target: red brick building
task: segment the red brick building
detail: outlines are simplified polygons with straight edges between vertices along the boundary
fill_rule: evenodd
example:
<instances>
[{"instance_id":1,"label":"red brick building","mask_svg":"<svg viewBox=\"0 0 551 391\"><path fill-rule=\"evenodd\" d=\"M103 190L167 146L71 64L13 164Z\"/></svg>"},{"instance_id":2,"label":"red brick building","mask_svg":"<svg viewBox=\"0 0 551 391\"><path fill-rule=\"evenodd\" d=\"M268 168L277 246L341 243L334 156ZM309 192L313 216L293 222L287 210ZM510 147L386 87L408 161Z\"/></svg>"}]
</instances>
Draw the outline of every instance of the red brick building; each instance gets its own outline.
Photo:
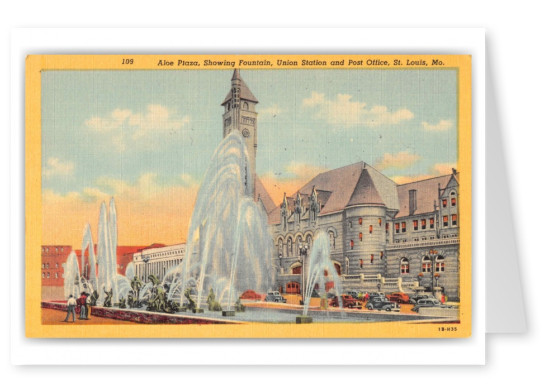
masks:
<instances>
[{"instance_id":1,"label":"red brick building","mask_svg":"<svg viewBox=\"0 0 551 391\"><path fill-rule=\"evenodd\" d=\"M63 277L64 269L63 267L72 250L72 246L62 245L44 245L41 250L42 266L42 300L64 300L64 295L63 291L64 281ZM133 258L133 254L151 246L117 246L117 270L118 274L124 275L128 264L132 262ZM75 253L77 257L81 274L88 278L90 277L89 251L85 250L84 264L82 264L82 251L79 249L74 249ZM94 250L97 258L97 246L94 246ZM155 244L154 246L165 246L163 245Z\"/></svg>"}]
</instances>

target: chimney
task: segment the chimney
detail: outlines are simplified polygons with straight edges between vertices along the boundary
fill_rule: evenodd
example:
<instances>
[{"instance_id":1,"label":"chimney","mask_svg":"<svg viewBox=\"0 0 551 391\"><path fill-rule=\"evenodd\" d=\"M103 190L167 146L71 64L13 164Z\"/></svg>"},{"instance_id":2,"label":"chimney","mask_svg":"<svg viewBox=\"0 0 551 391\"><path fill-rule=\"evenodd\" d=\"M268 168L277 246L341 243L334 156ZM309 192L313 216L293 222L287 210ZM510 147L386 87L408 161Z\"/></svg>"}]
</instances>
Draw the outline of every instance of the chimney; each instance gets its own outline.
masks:
<instances>
[{"instance_id":1,"label":"chimney","mask_svg":"<svg viewBox=\"0 0 551 391\"><path fill-rule=\"evenodd\" d=\"M413 190L409 190L409 215L413 215L415 212L417 208L417 190L415 189L411 189Z\"/></svg>"}]
</instances>

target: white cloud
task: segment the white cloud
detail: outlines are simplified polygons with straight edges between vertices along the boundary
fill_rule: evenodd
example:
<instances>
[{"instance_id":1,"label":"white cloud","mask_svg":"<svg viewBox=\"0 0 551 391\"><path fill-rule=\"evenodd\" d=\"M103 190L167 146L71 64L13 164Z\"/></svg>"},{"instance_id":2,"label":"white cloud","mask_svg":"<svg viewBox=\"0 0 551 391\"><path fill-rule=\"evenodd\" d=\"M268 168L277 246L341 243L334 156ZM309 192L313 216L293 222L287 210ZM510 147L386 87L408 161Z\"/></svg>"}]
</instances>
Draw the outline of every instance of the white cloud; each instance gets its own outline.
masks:
<instances>
[{"instance_id":1,"label":"white cloud","mask_svg":"<svg viewBox=\"0 0 551 391\"><path fill-rule=\"evenodd\" d=\"M175 110L156 104L150 104L144 112L134 112L128 109L115 109L109 115L102 117L96 116L85 121L85 125L90 129L94 131L111 135L110 142L115 151L122 152L128 149L127 144L129 140L147 147L151 147L157 145L159 141L168 136L173 136L185 130L190 122L190 116L178 114Z\"/></svg>"},{"instance_id":2,"label":"white cloud","mask_svg":"<svg viewBox=\"0 0 551 391\"><path fill-rule=\"evenodd\" d=\"M63 161L56 157L52 157L47 160L46 165L42 170L42 174L44 177L61 176L68 176L73 174L74 168L74 163L67 161Z\"/></svg>"},{"instance_id":3,"label":"white cloud","mask_svg":"<svg viewBox=\"0 0 551 391\"><path fill-rule=\"evenodd\" d=\"M406 168L414 164L420 160L421 156L406 151L402 151L395 154L385 153L381 159L374 165L379 170L383 170L391 168L402 169Z\"/></svg>"},{"instance_id":4,"label":"white cloud","mask_svg":"<svg viewBox=\"0 0 551 391\"><path fill-rule=\"evenodd\" d=\"M338 125L346 127L350 127L356 125L362 125L370 127L374 127L382 125L393 125L405 121L413 119L415 115L409 110L404 108L392 112L385 106L373 106L369 109L366 103L362 102L353 101L351 95L345 94L337 94L336 100L327 99L323 93L312 92L311 96L303 100L302 105L306 108L311 108L316 110L315 117L324 120L333 125Z\"/></svg>"},{"instance_id":5,"label":"white cloud","mask_svg":"<svg viewBox=\"0 0 551 391\"><path fill-rule=\"evenodd\" d=\"M276 104L272 105L272 106L264 108L258 110L258 113L260 117L275 117L279 115L285 111Z\"/></svg>"},{"instance_id":6,"label":"white cloud","mask_svg":"<svg viewBox=\"0 0 551 391\"><path fill-rule=\"evenodd\" d=\"M422 124L424 130L431 131L445 131L451 129L453 126L453 122L450 120L439 120L441 121L436 124L432 125L427 122L423 121Z\"/></svg>"}]
</instances>

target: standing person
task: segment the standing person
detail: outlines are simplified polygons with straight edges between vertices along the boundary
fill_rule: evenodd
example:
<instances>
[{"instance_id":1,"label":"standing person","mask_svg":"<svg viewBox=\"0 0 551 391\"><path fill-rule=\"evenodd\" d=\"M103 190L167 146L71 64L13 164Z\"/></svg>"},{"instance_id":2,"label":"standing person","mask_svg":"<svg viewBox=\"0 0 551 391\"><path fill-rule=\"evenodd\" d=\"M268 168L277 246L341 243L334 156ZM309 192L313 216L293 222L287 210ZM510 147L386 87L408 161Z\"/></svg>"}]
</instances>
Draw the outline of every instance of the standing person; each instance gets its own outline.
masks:
<instances>
[{"instance_id":1,"label":"standing person","mask_svg":"<svg viewBox=\"0 0 551 391\"><path fill-rule=\"evenodd\" d=\"M69 317L72 313L72 322L75 322L76 315L75 311L75 307L77 304L76 300L75 299L71 294L67 302L67 315L64 321L64 322L68 322Z\"/></svg>"},{"instance_id":2,"label":"standing person","mask_svg":"<svg viewBox=\"0 0 551 391\"><path fill-rule=\"evenodd\" d=\"M91 298L89 293L85 293L86 297L85 303L86 313L85 320L89 320L89 315L91 304Z\"/></svg>"},{"instance_id":3,"label":"standing person","mask_svg":"<svg viewBox=\"0 0 551 391\"><path fill-rule=\"evenodd\" d=\"M86 296L85 292L81 292L81 295L77 301L77 305L78 304L80 309L80 313L79 320L83 320L87 318L86 309Z\"/></svg>"}]
</instances>

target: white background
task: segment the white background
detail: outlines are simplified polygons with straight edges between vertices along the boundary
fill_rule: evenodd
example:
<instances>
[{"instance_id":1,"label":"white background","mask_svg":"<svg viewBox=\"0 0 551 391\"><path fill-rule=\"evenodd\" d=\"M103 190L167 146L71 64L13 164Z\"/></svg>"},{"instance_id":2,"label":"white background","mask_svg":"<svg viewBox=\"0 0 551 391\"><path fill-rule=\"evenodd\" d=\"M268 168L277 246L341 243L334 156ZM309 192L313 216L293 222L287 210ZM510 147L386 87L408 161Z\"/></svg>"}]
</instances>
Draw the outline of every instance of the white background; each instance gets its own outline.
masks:
<instances>
[{"instance_id":1,"label":"white background","mask_svg":"<svg viewBox=\"0 0 551 391\"><path fill-rule=\"evenodd\" d=\"M520 6L492 5L466 0L459 3L395 1L386 5L361 2L316 2L311 5L301 5L297 2L278 1L256 9L251 8L253 3L222 2L218 6L211 0L201 8L179 1L172 4L146 2L143 10L136 1L119 5L114 2L97 1L90 3L60 2L54 6L51 2L6 4L2 12L2 90L1 119L4 129L1 133L0 156L3 169L9 165L8 131L9 127L9 36L11 27L149 26L153 27L228 26L405 27L485 27L487 31L487 61L492 70L505 146L513 201L515 208L513 212L519 245L521 273L526 301L529 333L518 336L487 336L487 365L483 367L392 367L302 368L218 368L214 369L156 368L26 368L9 366L9 321L2 322L5 330L2 336L3 380L14 386L56 389L63 387L94 388L115 385L123 387L157 388L156 382L162 380L162 387L189 388L193 382L195 387L215 385L219 387L230 385L241 387L248 383L259 389L279 389L297 386L299 382L329 389L346 385L364 388L400 388L409 386L440 387L451 390L490 384L505 389L517 388L533 378L546 379L548 362L549 337L547 333L549 312L546 308L547 261L545 247L549 210L546 206L547 183L544 173L549 142L549 51L546 37L551 35L547 14L536 2L525 1ZM4 206L1 247L6 255L10 231L7 221L7 210ZM0 297L8 298L7 273L4 274ZM2 205L8 205L8 191L2 191ZM233 41L234 36L219 36L221 42ZM110 353L120 355L122 362L127 353L123 350ZM14 260L4 257L3 269ZM305 355L324 353L305 351ZM487 222L490 228L499 221ZM233 18L228 11L238 12ZM87 355L83 346L82 355Z\"/></svg>"}]
</instances>

